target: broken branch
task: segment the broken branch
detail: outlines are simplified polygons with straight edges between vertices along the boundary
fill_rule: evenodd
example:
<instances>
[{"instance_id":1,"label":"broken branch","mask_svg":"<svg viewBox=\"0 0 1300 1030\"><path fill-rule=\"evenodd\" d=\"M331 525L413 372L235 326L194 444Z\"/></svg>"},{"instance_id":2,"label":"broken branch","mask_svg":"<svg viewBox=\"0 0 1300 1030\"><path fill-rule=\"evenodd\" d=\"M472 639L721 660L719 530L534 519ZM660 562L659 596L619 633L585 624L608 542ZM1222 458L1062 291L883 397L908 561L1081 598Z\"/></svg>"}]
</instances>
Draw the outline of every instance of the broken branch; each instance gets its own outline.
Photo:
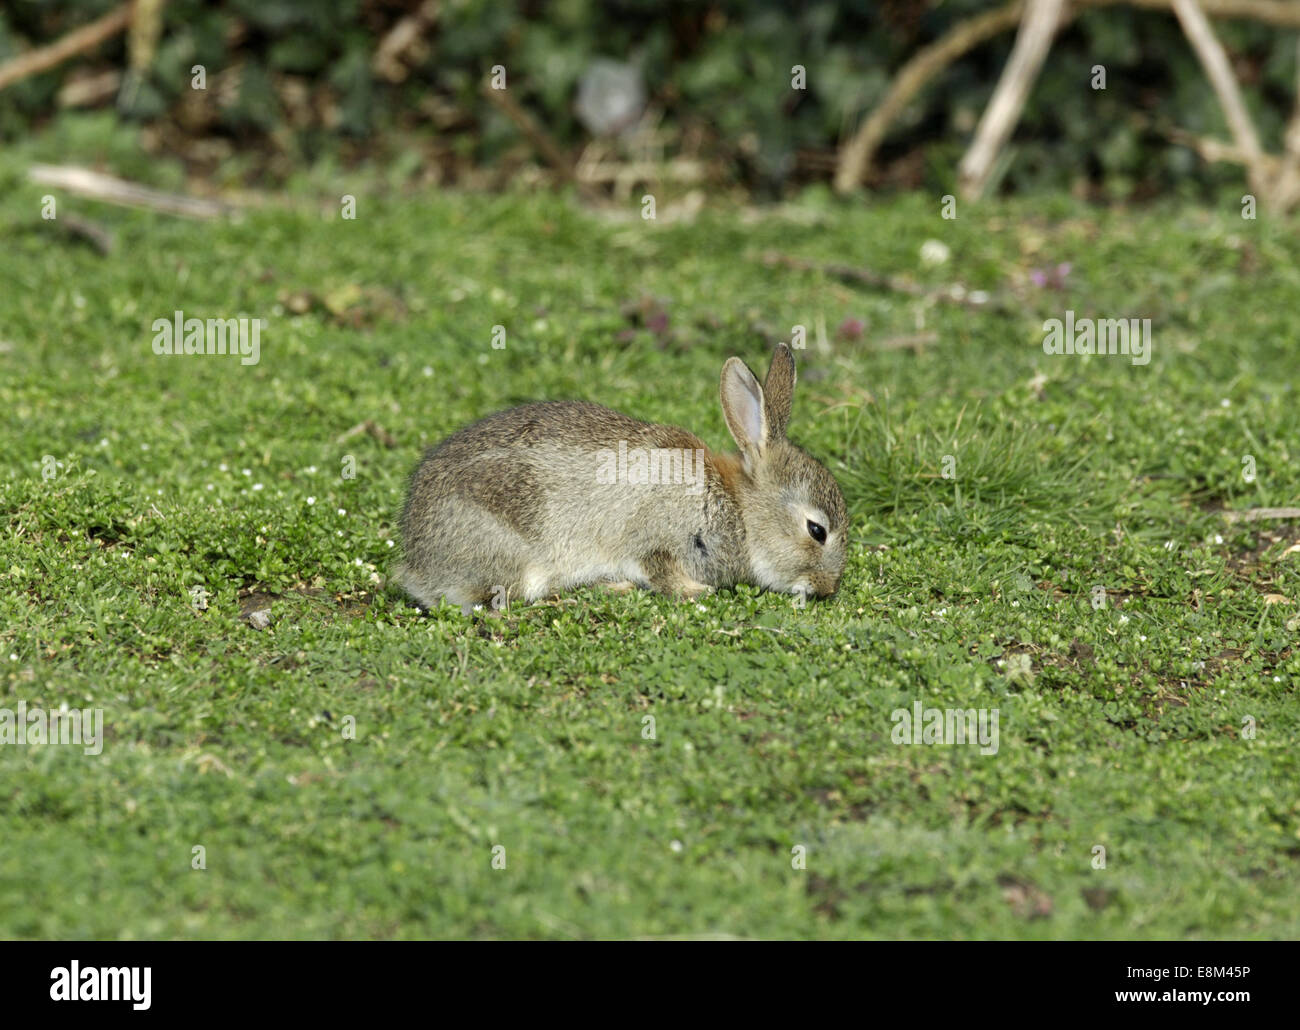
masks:
<instances>
[{"instance_id":1,"label":"broken branch","mask_svg":"<svg viewBox=\"0 0 1300 1030\"><path fill-rule=\"evenodd\" d=\"M69 58L88 51L125 29L131 20L132 3L127 2L93 22L69 33L50 45L25 52L0 66L0 90L31 76L51 69Z\"/></svg>"},{"instance_id":2,"label":"broken branch","mask_svg":"<svg viewBox=\"0 0 1300 1030\"><path fill-rule=\"evenodd\" d=\"M981 196L985 191L996 159L1013 132L1029 93L1040 72L1052 42L1064 8L1064 0L1030 0L1014 45L992 97L980 120L971 144L959 166L959 178L964 196L969 199Z\"/></svg>"},{"instance_id":3,"label":"broken branch","mask_svg":"<svg viewBox=\"0 0 1300 1030\"><path fill-rule=\"evenodd\" d=\"M29 169L28 176L31 181L39 184L65 189L74 194L105 202L147 209L194 218L213 218L230 213L232 207L221 202L162 192L91 170L70 166L56 166L37 164Z\"/></svg>"}]
</instances>

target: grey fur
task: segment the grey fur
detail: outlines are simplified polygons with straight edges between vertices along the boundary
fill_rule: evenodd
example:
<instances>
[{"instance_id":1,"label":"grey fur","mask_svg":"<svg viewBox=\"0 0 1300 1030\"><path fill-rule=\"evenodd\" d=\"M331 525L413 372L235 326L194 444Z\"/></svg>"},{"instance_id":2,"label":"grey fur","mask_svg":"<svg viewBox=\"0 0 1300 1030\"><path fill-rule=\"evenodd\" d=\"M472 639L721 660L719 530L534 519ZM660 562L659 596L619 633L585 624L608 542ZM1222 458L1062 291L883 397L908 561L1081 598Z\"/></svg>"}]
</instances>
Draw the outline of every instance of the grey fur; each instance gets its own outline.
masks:
<instances>
[{"instance_id":1,"label":"grey fur","mask_svg":"<svg viewBox=\"0 0 1300 1030\"><path fill-rule=\"evenodd\" d=\"M741 454L714 454L687 430L640 421L598 405L582 402L546 402L501 411L455 433L427 453L413 475L401 523L406 559L398 571L399 582L420 603L432 607L444 599L462 606L519 599L531 601L586 584L635 585L688 598L743 582L781 591L828 596L836 590L845 562L846 509L838 485L823 466L784 438L794 387L794 361L787 348L779 344L764 389L740 359L728 359L719 388L725 417ZM700 456L704 483L601 481L601 470L622 443L629 453L678 451ZM825 544L809 536L807 521L815 516L828 530Z\"/></svg>"}]
</instances>

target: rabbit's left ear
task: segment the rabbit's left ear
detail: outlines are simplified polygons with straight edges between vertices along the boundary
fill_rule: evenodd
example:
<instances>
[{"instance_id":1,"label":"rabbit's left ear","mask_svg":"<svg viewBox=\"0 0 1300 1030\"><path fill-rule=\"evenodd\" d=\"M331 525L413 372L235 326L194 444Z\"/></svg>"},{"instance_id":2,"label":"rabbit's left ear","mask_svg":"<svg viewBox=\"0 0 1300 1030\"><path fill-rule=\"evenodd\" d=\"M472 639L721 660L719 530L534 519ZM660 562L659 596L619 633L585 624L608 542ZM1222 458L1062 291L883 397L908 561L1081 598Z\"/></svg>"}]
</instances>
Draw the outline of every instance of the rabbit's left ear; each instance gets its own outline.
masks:
<instances>
[{"instance_id":1,"label":"rabbit's left ear","mask_svg":"<svg viewBox=\"0 0 1300 1030\"><path fill-rule=\"evenodd\" d=\"M738 357L731 357L726 362L721 375L720 398L725 420L733 438L745 458L752 463L763 456L769 439L769 430L763 391L750 369Z\"/></svg>"},{"instance_id":2,"label":"rabbit's left ear","mask_svg":"<svg viewBox=\"0 0 1300 1030\"><path fill-rule=\"evenodd\" d=\"M791 352L784 342L776 346L762 389L765 404L769 441L785 437L791 413L796 377L795 363Z\"/></svg>"}]
</instances>

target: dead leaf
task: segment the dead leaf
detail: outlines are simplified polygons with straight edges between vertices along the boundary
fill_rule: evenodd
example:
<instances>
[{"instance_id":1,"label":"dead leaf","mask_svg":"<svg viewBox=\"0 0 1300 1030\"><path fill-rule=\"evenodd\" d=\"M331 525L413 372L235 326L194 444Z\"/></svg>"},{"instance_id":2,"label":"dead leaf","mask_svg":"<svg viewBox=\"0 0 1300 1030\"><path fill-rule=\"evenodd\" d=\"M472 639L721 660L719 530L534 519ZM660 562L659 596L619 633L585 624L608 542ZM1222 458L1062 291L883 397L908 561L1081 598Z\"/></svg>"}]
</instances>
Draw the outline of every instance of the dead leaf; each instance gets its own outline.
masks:
<instances>
[{"instance_id":1,"label":"dead leaf","mask_svg":"<svg viewBox=\"0 0 1300 1030\"><path fill-rule=\"evenodd\" d=\"M1111 888L1099 887L1083 888L1082 895L1089 908L1095 911L1106 908L1114 899L1117 892Z\"/></svg>"},{"instance_id":2,"label":"dead leaf","mask_svg":"<svg viewBox=\"0 0 1300 1030\"><path fill-rule=\"evenodd\" d=\"M1051 898L1033 883L1008 876L999 877L999 884L1003 886L1003 897L1017 915L1027 919L1045 918L1051 915L1053 910L1053 903Z\"/></svg>"}]
</instances>

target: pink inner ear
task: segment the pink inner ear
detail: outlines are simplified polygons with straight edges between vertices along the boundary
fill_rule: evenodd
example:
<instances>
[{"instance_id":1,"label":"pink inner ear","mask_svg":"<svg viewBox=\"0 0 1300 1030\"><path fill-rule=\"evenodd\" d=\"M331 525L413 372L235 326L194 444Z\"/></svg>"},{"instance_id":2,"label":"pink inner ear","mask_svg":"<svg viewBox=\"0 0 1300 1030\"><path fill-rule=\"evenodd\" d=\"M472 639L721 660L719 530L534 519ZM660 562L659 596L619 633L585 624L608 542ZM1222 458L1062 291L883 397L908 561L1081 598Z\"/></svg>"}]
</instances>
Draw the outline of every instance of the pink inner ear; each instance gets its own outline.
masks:
<instances>
[{"instance_id":1,"label":"pink inner ear","mask_svg":"<svg viewBox=\"0 0 1300 1030\"><path fill-rule=\"evenodd\" d=\"M737 403L739 417L742 424L741 428L748 442L760 447L764 444L763 429L763 401L761 388L751 376L736 374L732 377L734 385L739 388L732 391L733 397Z\"/></svg>"},{"instance_id":2,"label":"pink inner ear","mask_svg":"<svg viewBox=\"0 0 1300 1030\"><path fill-rule=\"evenodd\" d=\"M751 447L760 451L765 447L763 393L756 379L738 360L732 358L724 370L722 392L729 426L737 443L743 450Z\"/></svg>"},{"instance_id":3,"label":"pink inner ear","mask_svg":"<svg viewBox=\"0 0 1300 1030\"><path fill-rule=\"evenodd\" d=\"M764 442L762 422L763 413L761 397L754 395L750 390L746 389L746 400L745 409L743 413L748 437L756 444L760 445Z\"/></svg>"}]
</instances>

